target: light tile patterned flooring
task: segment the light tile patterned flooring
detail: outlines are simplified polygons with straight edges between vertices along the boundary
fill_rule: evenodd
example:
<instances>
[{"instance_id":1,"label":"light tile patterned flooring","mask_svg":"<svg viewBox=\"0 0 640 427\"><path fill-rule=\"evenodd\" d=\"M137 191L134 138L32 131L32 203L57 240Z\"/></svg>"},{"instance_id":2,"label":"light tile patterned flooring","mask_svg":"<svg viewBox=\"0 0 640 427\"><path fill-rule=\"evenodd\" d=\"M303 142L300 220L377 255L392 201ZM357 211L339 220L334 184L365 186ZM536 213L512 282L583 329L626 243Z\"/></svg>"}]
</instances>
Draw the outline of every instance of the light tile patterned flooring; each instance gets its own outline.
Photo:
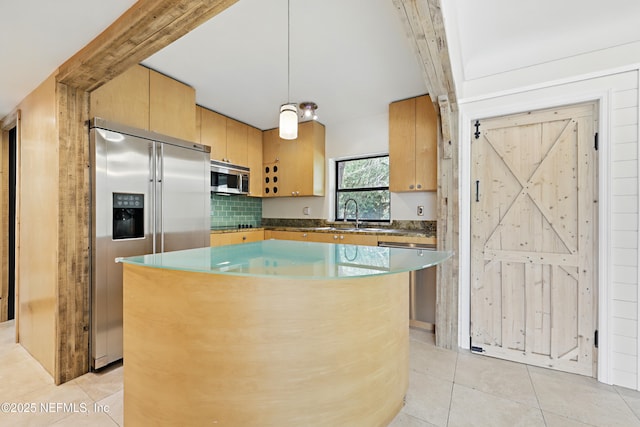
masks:
<instances>
[{"instance_id":1,"label":"light tile patterned flooring","mask_svg":"<svg viewBox=\"0 0 640 427\"><path fill-rule=\"evenodd\" d=\"M640 426L640 392L599 383L593 379L470 354L463 350L458 352L435 348L433 335L419 330L411 330L410 383L405 406L390 427L450 426L547 426L551 427L596 426ZM13 321L0 324L0 426L123 426L123 369L121 365L112 367L99 373L90 373L57 387L42 367L19 345L14 343L15 327ZM35 404L35 413L6 413L6 402L10 409L25 409L25 404Z\"/></svg>"}]
</instances>

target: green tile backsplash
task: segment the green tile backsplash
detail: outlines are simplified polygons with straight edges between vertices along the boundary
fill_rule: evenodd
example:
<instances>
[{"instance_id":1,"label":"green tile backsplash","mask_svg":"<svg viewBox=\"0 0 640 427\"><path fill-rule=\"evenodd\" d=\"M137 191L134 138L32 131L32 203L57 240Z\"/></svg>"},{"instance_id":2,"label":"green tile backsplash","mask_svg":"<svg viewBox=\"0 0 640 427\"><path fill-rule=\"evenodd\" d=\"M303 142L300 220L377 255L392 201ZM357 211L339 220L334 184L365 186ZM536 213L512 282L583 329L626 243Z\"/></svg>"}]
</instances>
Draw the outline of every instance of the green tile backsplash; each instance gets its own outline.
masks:
<instances>
[{"instance_id":1,"label":"green tile backsplash","mask_svg":"<svg viewBox=\"0 0 640 427\"><path fill-rule=\"evenodd\" d=\"M224 196L216 194L211 194L211 227L232 226L236 226L239 224L245 224L257 227L261 225L262 211L262 200L259 198L254 198L241 195Z\"/></svg>"}]
</instances>

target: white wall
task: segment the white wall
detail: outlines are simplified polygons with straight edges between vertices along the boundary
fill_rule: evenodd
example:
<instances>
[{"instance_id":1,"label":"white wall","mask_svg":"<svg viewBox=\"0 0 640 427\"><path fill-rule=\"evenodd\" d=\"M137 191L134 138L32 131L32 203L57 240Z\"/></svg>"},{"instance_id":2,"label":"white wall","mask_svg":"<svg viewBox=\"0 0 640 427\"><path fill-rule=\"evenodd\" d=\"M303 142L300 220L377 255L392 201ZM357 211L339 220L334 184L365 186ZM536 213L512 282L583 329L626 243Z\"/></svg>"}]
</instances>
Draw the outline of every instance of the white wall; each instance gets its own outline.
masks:
<instances>
[{"instance_id":1,"label":"white wall","mask_svg":"<svg viewBox=\"0 0 640 427\"><path fill-rule=\"evenodd\" d=\"M628 69L630 65L640 62L640 42L636 42L588 53L573 56L549 63L545 63L523 68L506 73L500 73L482 78L456 83L458 97L460 104L498 95L519 92L527 90L558 85L614 73Z\"/></svg>"},{"instance_id":2,"label":"white wall","mask_svg":"<svg viewBox=\"0 0 640 427\"><path fill-rule=\"evenodd\" d=\"M333 193L335 186L335 159L381 154L388 154L388 112L378 115L366 117L326 129L325 155L326 159L326 180L324 197L311 197L263 199L263 218L316 218L334 220L334 206ZM437 211L435 192L423 192L419 193L391 193L391 220L435 220ZM417 205L424 206L424 216L417 216ZM309 216L304 215L302 210L309 206L310 212Z\"/></svg>"},{"instance_id":3,"label":"white wall","mask_svg":"<svg viewBox=\"0 0 640 427\"><path fill-rule=\"evenodd\" d=\"M551 75L563 76L561 80L536 82L529 70L519 71L517 76L503 75L503 89L495 93L483 93L473 99L462 100L460 108L460 124L462 145L460 178L461 188L461 219L460 346L468 346L469 326L469 294L470 290L469 263L470 232L468 203L470 192L470 159L469 144L464 144L471 139L471 120L597 99L601 108L600 115L599 214L600 226L599 275L599 352L598 380L635 389L639 389L638 290L638 214L639 210L638 191L638 66L565 79L562 73L554 74L552 70L563 68L558 64L551 64L546 72L539 75L541 80ZM514 85L524 74L528 75L530 86L517 90ZM501 89L489 84L490 89Z\"/></svg>"}]
</instances>

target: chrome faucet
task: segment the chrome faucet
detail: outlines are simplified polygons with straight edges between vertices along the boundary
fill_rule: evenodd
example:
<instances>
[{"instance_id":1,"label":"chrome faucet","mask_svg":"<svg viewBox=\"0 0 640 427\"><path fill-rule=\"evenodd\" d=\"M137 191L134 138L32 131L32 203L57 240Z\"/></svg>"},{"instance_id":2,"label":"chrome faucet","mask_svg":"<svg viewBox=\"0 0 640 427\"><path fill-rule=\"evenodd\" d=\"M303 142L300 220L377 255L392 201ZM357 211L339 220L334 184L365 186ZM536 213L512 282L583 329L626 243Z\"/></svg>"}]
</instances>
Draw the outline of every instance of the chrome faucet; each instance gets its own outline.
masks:
<instances>
[{"instance_id":1,"label":"chrome faucet","mask_svg":"<svg viewBox=\"0 0 640 427\"><path fill-rule=\"evenodd\" d=\"M355 205L356 209L355 221L355 225L356 229L359 228L358 207L357 201L353 198L349 198L349 199L345 201L343 211L343 222L347 222L347 216L346 212L347 208L347 204L351 201L353 201Z\"/></svg>"}]
</instances>

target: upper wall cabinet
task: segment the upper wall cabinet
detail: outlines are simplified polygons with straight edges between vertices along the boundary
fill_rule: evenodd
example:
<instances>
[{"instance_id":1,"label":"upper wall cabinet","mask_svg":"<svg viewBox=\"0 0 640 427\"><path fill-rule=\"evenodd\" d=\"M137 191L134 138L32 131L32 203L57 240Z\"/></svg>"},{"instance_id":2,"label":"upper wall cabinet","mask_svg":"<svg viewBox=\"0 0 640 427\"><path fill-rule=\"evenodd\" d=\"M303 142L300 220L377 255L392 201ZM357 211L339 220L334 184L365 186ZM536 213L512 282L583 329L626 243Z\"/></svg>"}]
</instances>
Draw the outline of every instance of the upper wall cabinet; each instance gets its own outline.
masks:
<instances>
[{"instance_id":1,"label":"upper wall cabinet","mask_svg":"<svg viewBox=\"0 0 640 427\"><path fill-rule=\"evenodd\" d=\"M149 119L149 130L189 141L194 141L196 137L195 89L180 82L154 71L150 69L149 94L150 98Z\"/></svg>"},{"instance_id":2,"label":"upper wall cabinet","mask_svg":"<svg viewBox=\"0 0 640 427\"><path fill-rule=\"evenodd\" d=\"M210 110L197 106L196 108L199 126L196 131L197 135L197 142L211 147L210 155L212 160L226 161L226 144L227 136L226 117Z\"/></svg>"},{"instance_id":3,"label":"upper wall cabinet","mask_svg":"<svg viewBox=\"0 0 640 427\"><path fill-rule=\"evenodd\" d=\"M200 123L199 138L200 143L211 147L211 159L232 164L244 166L249 166L249 136L250 132L261 131L248 125L203 107L197 106L197 114L200 116L198 122Z\"/></svg>"},{"instance_id":4,"label":"upper wall cabinet","mask_svg":"<svg viewBox=\"0 0 640 427\"><path fill-rule=\"evenodd\" d=\"M100 118L133 127L149 130L149 69L137 64L92 92L90 96L90 116Z\"/></svg>"},{"instance_id":5,"label":"upper wall cabinet","mask_svg":"<svg viewBox=\"0 0 640 427\"><path fill-rule=\"evenodd\" d=\"M437 191L437 114L428 95L417 97L391 103L389 107L389 118L390 192Z\"/></svg>"},{"instance_id":6,"label":"upper wall cabinet","mask_svg":"<svg viewBox=\"0 0 640 427\"><path fill-rule=\"evenodd\" d=\"M299 123L298 136L297 140L281 140L278 135L278 129L268 130L263 133L263 197L323 196L325 181L325 126L316 121Z\"/></svg>"},{"instance_id":7,"label":"upper wall cabinet","mask_svg":"<svg viewBox=\"0 0 640 427\"><path fill-rule=\"evenodd\" d=\"M148 130L190 141L195 141L196 135L195 90L184 84L140 65L136 65L91 93L90 98L90 117L98 117L121 124Z\"/></svg>"},{"instance_id":8,"label":"upper wall cabinet","mask_svg":"<svg viewBox=\"0 0 640 427\"><path fill-rule=\"evenodd\" d=\"M263 138L261 130L253 127L248 127L247 136L247 154L248 166L251 172L249 189L250 191L249 195L256 197L263 197L262 174L263 152Z\"/></svg>"},{"instance_id":9,"label":"upper wall cabinet","mask_svg":"<svg viewBox=\"0 0 640 427\"><path fill-rule=\"evenodd\" d=\"M251 171L250 196L260 197L262 193L262 176L261 172L262 166L262 131L258 129L197 105L196 110L196 141L200 143L211 147L211 159L249 167Z\"/></svg>"}]
</instances>

